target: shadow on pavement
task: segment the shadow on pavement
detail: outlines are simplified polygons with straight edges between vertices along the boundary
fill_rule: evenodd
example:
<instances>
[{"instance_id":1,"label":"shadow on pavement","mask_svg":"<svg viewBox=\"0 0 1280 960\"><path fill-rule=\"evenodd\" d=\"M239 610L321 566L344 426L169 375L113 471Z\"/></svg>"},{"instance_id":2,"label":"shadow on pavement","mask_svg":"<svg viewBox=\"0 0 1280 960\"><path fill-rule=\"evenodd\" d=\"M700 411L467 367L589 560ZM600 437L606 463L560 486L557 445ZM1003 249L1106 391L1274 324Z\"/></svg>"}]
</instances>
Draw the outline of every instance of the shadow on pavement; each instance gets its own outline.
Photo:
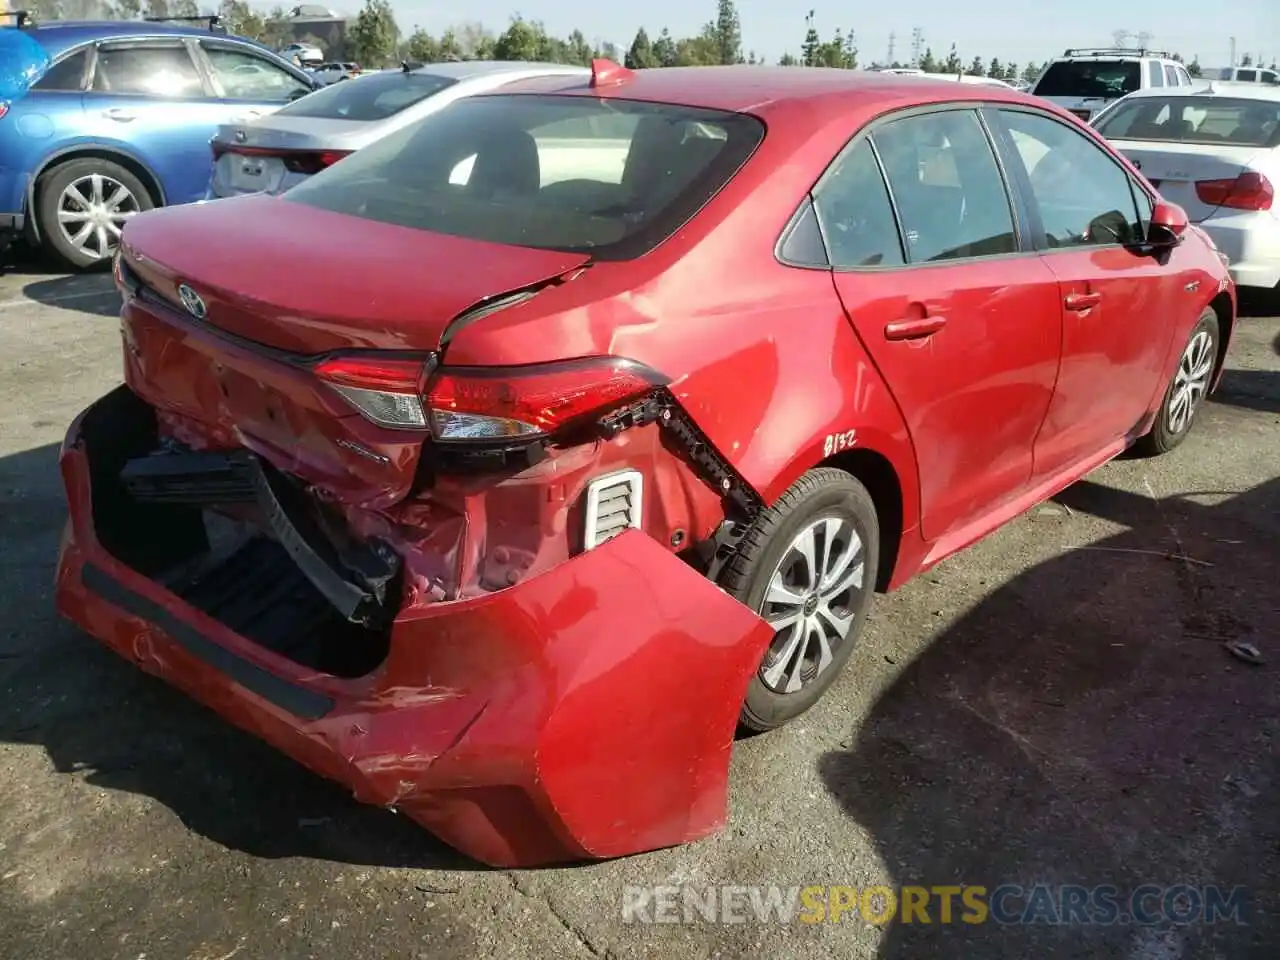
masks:
<instances>
[{"instance_id":1,"label":"shadow on pavement","mask_svg":"<svg viewBox=\"0 0 1280 960\"><path fill-rule=\"evenodd\" d=\"M384 810L359 805L337 786L324 781L159 681L149 677L54 614L52 585L65 510L55 444L0 459L0 612L6 628L0 634L0 740L43 747L57 773L78 777L97 787L146 795L169 807L188 828L228 848L265 858L306 857L352 864L465 870L478 868L409 821Z\"/></svg>"},{"instance_id":2,"label":"shadow on pavement","mask_svg":"<svg viewBox=\"0 0 1280 960\"><path fill-rule=\"evenodd\" d=\"M930 923L895 921L882 942L881 958L1114 957L1132 960L1272 956L1280 937L1280 900L1268 879L1280 873L1280 686L1275 680L1280 624L1280 479L1227 498L1205 493L1158 502L1084 480L1064 492L1057 502L1123 525L1126 532L1031 568L987 597L917 659L878 700L849 750L829 753L819 763L824 782L874 841L896 885L1020 885L1115 885L1123 898L1142 884L1249 887L1250 925L1052 924L1059 902L1036 923L939 923L938 900L930 901ZM1252 642L1271 662L1250 666L1229 654L1224 642ZM1027 897L1004 899L1002 917L1026 917Z\"/></svg>"},{"instance_id":3,"label":"shadow on pavement","mask_svg":"<svg viewBox=\"0 0 1280 960\"><path fill-rule=\"evenodd\" d=\"M1213 402L1270 413L1280 413L1280 370L1229 369L1225 371L1217 390L1211 398Z\"/></svg>"}]
</instances>

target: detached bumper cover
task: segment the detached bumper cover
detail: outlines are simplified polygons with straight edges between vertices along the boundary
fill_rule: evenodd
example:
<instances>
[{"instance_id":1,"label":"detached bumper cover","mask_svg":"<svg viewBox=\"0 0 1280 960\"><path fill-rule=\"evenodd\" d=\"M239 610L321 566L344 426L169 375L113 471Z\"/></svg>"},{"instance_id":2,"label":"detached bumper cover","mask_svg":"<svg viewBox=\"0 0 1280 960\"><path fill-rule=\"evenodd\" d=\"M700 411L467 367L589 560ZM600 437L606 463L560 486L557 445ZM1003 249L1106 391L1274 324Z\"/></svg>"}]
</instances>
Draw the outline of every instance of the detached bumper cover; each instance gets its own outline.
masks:
<instances>
[{"instance_id":1,"label":"detached bumper cover","mask_svg":"<svg viewBox=\"0 0 1280 960\"><path fill-rule=\"evenodd\" d=\"M81 432L87 411L70 427L60 462L70 508L57 574L57 604L61 613L147 672L164 679L321 775L345 784L364 802L395 807L465 854L494 866L523 866L624 855L695 840L720 829L726 819L728 763L742 697L772 633L761 619L639 531L632 531L526 582L482 598L410 608L394 624L389 656L375 673L353 681L313 672L256 645L109 555L95 535L89 463Z\"/></svg>"}]
</instances>

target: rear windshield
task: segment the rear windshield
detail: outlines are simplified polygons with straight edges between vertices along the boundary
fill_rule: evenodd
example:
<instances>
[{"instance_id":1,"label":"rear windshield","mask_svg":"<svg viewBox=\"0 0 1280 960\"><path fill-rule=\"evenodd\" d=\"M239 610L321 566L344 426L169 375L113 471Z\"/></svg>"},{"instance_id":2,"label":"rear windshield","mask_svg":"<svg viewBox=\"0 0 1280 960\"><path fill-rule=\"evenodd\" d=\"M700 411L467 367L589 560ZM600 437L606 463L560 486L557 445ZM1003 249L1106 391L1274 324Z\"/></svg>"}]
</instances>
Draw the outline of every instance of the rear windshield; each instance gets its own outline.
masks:
<instances>
[{"instance_id":1,"label":"rear windshield","mask_svg":"<svg viewBox=\"0 0 1280 960\"><path fill-rule=\"evenodd\" d=\"M1075 61L1058 61L1050 65L1035 87L1034 94L1039 96L1113 99L1135 91L1141 88L1141 66L1139 61L1113 60L1079 60Z\"/></svg>"},{"instance_id":2,"label":"rear windshield","mask_svg":"<svg viewBox=\"0 0 1280 960\"><path fill-rule=\"evenodd\" d=\"M1232 146L1280 147L1280 101L1275 102L1243 98L1213 97L1143 97L1119 104L1098 123L1098 132L1109 139L1220 144Z\"/></svg>"},{"instance_id":3,"label":"rear windshield","mask_svg":"<svg viewBox=\"0 0 1280 960\"><path fill-rule=\"evenodd\" d=\"M747 115L663 104L572 96L497 95L466 98L375 143L286 192L285 199L340 213L424 230L509 245L590 253L600 259L628 259L647 252L685 223L734 175L764 137L763 123Z\"/></svg>"},{"instance_id":4,"label":"rear windshield","mask_svg":"<svg viewBox=\"0 0 1280 960\"><path fill-rule=\"evenodd\" d=\"M312 93L276 111L281 116L360 121L376 121L385 119L453 85L455 80L430 74L387 71L332 85Z\"/></svg>"}]
</instances>

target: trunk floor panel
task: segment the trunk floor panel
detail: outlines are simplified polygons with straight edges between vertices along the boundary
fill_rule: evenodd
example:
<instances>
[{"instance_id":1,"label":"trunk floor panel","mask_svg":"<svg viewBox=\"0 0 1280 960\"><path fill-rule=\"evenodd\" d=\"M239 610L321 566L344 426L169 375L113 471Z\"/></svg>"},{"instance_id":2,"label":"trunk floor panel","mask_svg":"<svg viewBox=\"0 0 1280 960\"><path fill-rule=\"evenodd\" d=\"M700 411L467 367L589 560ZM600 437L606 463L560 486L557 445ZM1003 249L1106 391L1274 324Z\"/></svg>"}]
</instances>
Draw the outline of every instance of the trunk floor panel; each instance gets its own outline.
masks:
<instances>
[{"instance_id":1,"label":"trunk floor panel","mask_svg":"<svg viewBox=\"0 0 1280 960\"><path fill-rule=\"evenodd\" d=\"M182 599L244 637L298 664L338 676L350 677L366 675L384 660L387 650L386 632L373 631L344 619L306 577L278 542L257 536L226 557L170 588Z\"/></svg>"}]
</instances>

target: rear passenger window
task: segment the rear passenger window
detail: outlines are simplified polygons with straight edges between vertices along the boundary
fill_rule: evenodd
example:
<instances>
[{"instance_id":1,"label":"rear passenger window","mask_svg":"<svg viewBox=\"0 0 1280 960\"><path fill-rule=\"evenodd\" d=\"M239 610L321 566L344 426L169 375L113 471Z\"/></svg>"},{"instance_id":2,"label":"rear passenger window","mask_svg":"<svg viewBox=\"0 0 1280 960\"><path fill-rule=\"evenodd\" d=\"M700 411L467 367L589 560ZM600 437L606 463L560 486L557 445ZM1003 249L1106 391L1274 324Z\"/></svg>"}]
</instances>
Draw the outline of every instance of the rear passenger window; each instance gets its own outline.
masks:
<instances>
[{"instance_id":1,"label":"rear passenger window","mask_svg":"<svg viewBox=\"0 0 1280 960\"><path fill-rule=\"evenodd\" d=\"M1025 168L1044 229L1043 242L1050 248L1096 245L1133 244L1144 236L1128 174L1087 136L1045 116L1018 111L1002 110L1001 114L1009 132L1017 161Z\"/></svg>"},{"instance_id":2,"label":"rear passenger window","mask_svg":"<svg viewBox=\"0 0 1280 960\"><path fill-rule=\"evenodd\" d=\"M37 83L33 85L32 89L44 91L81 91L88 50L82 50L53 65Z\"/></svg>"},{"instance_id":3,"label":"rear passenger window","mask_svg":"<svg viewBox=\"0 0 1280 960\"><path fill-rule=\"evenodd\" d=\"M975 111L956 110L905 118L887 123L873 134L902 226L908 263L920 263L1013 253L1016 249L1014 225L1008 194L988 140Z\"/></svg>"},{"instance_id":4,"label":"rear passenger window","mask_svg":"<svg viewBox=\"0 0 1280 960\"><path fill-rule=\"evenodd\" d=\"M898 228L885 184L869 142L863 140L837 160L814 194L814 206L832 266L838 268L900 266L905 263Z\"/></svg>"},{"instance_id":5,"label":"rear passenger window","mask_svg":"<svg viewBox=\"0 0 1280 960\"><path fill-rule=\"evenodd\" d=\"M94 92L139 95L161 98L191 98L204 96L203 84L185 46L179 44L110 46L104 44L99 49L92 88Z\"/></svg>"},{"instance_id":6,"label":"rear passenger window","mask_svg":"<svg viewBox=\"0 0 1280 960\"><path fill-rule=\"evenodd\" d=\"M1179 81L1176 71L1172 65L1165 64L1163 69L1165 77L1166 85L1175 87L1179 85Z\"/></svg>"},{"instance_id":7,"label":"rear passenger window","mask_svg":"<svg viewBox=\"0 0 1280 960\"><path fill-rule=\"evenodd\" d=\"M1164 79L1163 72L1159 63L1152 61L1147 63L1148 81L1149 87L1164 87Z\"/></svg>"}]
</instances>

